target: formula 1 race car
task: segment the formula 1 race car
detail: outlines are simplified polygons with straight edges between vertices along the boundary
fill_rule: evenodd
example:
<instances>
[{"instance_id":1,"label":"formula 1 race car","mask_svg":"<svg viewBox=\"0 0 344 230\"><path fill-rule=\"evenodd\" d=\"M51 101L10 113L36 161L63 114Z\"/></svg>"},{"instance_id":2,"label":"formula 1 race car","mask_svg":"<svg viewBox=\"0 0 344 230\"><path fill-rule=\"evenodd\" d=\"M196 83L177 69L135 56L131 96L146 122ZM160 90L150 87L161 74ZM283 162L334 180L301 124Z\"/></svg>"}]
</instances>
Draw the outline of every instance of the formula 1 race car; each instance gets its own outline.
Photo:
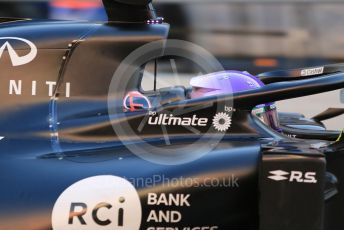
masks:
<instances>
[{"instance_id":1,"label":"formula 1 race car","mask_svg":"<svg viewBox=\"0 0 344 230\"><path fill-rule=\"evenodd\" d=\"M131 230L139 229L156 230L216 230L220 229L267 230L327 230L344 229L344 171L341 166L344 162L344 138L339 131L327 131L320 121L344 113L341 109L330 110L308 121L301 114L277 113L273 102L344 88L343 65L336 65L262 74L256 77L244 72L224 71L214 68L212 73L192 78L190 88L178 86L157 89L155 80L151 91L142 91L144 61L148 62L171 51L181 54L181 48L167 42L169 26L156 16L150 0L103 0L110 22L102 23L29 20L19 19L1 19L0 30L0 185L0 229L43 230L47 229L60 230L76 229L81 230L112 229ZM241 85L234 83L228 93L217 94L218 89L211 91L205 83L207 78L228 81L236 79ZM205 54L201 52L193 56L208 61ZM238 90L243 84L248 90Z\"/></svg>"}]
</instances>

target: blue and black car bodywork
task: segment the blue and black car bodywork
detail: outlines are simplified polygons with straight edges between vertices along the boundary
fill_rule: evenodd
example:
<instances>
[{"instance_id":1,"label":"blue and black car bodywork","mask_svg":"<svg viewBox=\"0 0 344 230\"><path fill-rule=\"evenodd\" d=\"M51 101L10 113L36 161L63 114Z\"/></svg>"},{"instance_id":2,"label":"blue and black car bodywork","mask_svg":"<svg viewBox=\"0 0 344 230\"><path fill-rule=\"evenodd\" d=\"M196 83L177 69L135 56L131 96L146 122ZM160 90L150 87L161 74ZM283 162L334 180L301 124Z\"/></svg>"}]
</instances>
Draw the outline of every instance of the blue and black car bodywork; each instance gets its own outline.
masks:
<instances>
[{"instance_id":1,"label":"blue and black car bodywork","mask_svg":"<svg viewBox=\"0 0 344 230\"><path fill-rule=\"evenodd\" d=\"M251 114L252 108L259 104L309 95L344 88L344 74L340 66L314 68L264 74L260 76L267 86L251 91L201 99L188 99L188 91L180 86L148 92L141 91L142 72L137 65L138 71L132 76L121 76L127 84L116 85L116 92L111 91L116 70L127 56L140 47L152 42L160 42L162 48L168 35L169 26L156 17L150 0L103 0L110 22L102 23L2 19L0 26L0 185L0 229L55 229L116 229L179 230L256 229L305 230L342 229L344 225L343 169L344 141L339 132L295 128L295 124L288 127L288 120L299 125L301 114L282 114L281 122L288 134L301 135L294 139L270 129ZM123 99L126 94L133 91L147 94L147 98L159 98L148 110L132 111L123 109ZM168 164L170 159L196 154L205 149L207 153L193 160L179 164ZM213 121L217 114L230 118L230 128L218 129ZM309 126L322 126L323 113ZM165 164L147 160L147 156L152 159L161 157ZM158 119L145 126L151 117ZM339 108L334 114L342 114Z\"/></svg>"}]
</instances>

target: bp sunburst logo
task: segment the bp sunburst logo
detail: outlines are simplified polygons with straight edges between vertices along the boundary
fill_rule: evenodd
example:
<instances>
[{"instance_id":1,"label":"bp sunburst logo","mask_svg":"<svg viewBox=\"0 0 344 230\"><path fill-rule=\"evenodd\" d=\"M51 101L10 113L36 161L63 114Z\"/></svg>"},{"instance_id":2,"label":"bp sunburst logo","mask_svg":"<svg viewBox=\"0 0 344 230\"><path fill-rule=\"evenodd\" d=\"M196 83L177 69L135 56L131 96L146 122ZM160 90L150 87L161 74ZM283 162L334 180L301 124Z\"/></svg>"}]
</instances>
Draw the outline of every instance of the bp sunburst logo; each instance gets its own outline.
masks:
<instances>
[{"instance_id":1,"label":"bp sunburst logo","mask_svg":"<svg viewBox=\"0 0 344 230\"><path fill-rule=\"evenodd\" d=\"M220 132L224 132L228 130L231 126L232 122L232 119L227 113L221 112L219 113L218 113L214 116L212 124L215 129Z\"/></svg>"}]
</instances>

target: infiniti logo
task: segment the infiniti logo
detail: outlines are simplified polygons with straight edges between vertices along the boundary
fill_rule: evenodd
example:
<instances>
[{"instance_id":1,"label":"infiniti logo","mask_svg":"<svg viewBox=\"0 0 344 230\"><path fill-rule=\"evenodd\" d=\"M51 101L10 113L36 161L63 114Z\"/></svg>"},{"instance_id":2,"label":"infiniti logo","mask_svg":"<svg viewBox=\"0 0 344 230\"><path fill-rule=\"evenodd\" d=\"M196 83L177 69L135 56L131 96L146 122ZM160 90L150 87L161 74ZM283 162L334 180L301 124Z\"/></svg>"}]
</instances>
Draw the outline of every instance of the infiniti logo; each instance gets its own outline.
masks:
<instances>
[{"instance_id":1,"label":"infiniti logo","mask_svg":"<svg viewBox=\"0 0 344 230\"><path fill-rule=\"evenodd\" d=\"M7 49L13 66L17 66L24 65L31 62L37 55L37 48L35 45L35 44L28 40L22 38L14 37L0 37L0 40L6 40L6 41L0 48L0 59L2 56L4 51ZM29 49L30 47L30 51L27 55L23 56L19 56L14 49L10 43L9 40L15 40L23 42L28 45Z\"/></svg>"}]
</instances>

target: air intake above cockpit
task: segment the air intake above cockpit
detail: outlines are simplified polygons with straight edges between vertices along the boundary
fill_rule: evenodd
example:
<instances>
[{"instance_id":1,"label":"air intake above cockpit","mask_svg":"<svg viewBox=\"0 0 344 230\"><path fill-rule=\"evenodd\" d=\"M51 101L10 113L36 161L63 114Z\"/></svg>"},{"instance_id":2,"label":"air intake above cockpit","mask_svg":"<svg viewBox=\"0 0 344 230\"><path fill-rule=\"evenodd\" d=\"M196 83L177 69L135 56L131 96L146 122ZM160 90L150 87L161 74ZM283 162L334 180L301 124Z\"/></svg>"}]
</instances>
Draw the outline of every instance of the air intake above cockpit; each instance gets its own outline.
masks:
<instances>
[{"instance_id":1,"label":"air intake above cockpit","mask_svg":"<svg viewBox=\"0 0 344 230\"><path fill-rule=\"evenodd\" d=\"M106 10L108 16L108 20L112 22L137 23L144 23L151 19L155 19L156 17L154 9L152 5L152 0L103 0L103 3Z\"/></svg>"}]
</instances>

